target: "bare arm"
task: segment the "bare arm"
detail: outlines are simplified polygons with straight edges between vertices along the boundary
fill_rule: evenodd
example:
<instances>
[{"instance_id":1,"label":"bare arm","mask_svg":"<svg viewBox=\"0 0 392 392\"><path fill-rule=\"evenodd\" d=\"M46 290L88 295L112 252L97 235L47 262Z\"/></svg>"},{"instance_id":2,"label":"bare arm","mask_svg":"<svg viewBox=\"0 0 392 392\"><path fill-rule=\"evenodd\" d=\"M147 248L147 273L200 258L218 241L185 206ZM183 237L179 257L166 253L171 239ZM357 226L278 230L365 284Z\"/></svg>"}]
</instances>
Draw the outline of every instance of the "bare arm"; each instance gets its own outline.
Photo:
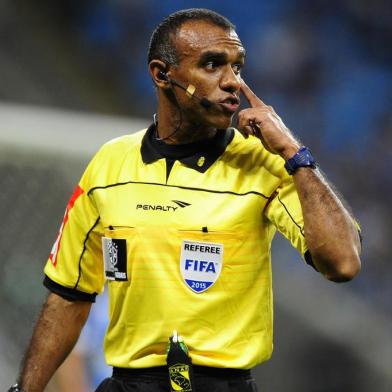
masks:
<instances>
[{"instance_id":1,"label":"bare arm","mask_svg":"<svg viewBox=\"0 0 392 392\"><path fill-rule=\"evenodd\" d=\"M25 392L42 392L50 379L72 349L76 342L80 334L82 328L87 319L92 303L79 301L71 302L66 300L55 294L50 293L43 307L35 327L31 341L24 358L20 375L18 380L19 384Z\"/></svg>"},{"instance_id":2,"label":"bare arm","mask_svg":"<svg viewBox=\"0 0 392 392\"><path fill-rule=\"evenodd\" d=\"M314 264L319 271L328 279L339 282L352 279L360 270L360 260L359 256L361 247L358 232L353 220L341 201L328 184L319 171L309 168L299 168L293 176L295 184L300 201L304 217L305 239ZM265 105L243 81L241 90L248 101L251 107L240 112L238 129L247 137L251 135L258 137L266 148L271 152L279 155L286 160L292 157L299 149L300 145L271 106Z\"/></svg>"},{"instance_id":3,"label":"bare arm","mask_svg":"<svg viewBox=\"0 0 392 392\"><path fill-rule=\"evenodd\" d=\"M318 170L299 168L294 175L294 180L300 200L304 218L305 239L313 261L316 267L327 279L338 282L351 280L360 270L360 260L359 256L361 247L358 231L351 216Z\"/></svg>"}]
</instances>

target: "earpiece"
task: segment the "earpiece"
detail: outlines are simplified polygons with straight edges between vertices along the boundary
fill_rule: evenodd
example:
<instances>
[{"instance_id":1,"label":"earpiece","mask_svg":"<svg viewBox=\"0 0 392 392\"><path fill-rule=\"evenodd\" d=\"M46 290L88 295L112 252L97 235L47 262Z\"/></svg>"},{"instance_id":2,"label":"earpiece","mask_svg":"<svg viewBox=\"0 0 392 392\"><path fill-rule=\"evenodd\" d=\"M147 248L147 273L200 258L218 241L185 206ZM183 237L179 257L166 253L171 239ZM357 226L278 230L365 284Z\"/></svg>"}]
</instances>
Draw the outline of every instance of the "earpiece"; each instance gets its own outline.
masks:
<instances>
[{"instance_id":1,"label":"earpiece","mask_svg":"<svg viewBox=\"0 0 392 392\"><path fill-rule=\"evenodd\" d=\"M205 109L209 109L212 105L213 103L206 98L205 97L201 97L195 93L196 89L195 85L190 84L186 87L181 83L172 78L169 79L168 75L167 73L163 71L159 71L158 76L160 79L170 83L172 85L174 85L184 90L189 98L195 98L199 101L200 105L204 107Z\"/></svg>"},{"instance_id":2,"label":"earpiece","mask_svg":"<svg viewBox=\"0 0 392 392\"><path fill-rule=\"evenodd\" d=\"M158 75L161 79L165 81L169 81L169 79L167 73L163 72L164 71L159 71Z\"/></svg>"}]
</instances>

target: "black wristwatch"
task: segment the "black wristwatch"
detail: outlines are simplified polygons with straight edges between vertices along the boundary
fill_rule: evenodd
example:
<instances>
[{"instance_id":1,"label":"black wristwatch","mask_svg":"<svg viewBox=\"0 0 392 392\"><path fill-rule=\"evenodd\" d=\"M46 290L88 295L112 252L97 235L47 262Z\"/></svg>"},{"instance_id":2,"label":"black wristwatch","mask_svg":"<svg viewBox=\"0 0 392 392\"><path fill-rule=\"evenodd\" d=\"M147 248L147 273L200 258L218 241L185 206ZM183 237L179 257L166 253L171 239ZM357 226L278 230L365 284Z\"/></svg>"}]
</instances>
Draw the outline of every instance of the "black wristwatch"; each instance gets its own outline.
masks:
<instances>
[{"instance_id":1,"label":"black wristwatch","mask_svg":"<svg viewBox=\"0 0 392 392\"><path fill-rule=\"evenodd\" d=\"M19 383L17 383L13 385L9 388L8 392L24 392L24 390L17 384Z\"/></svg>"},{"instance_id":2,"label":"black wristwatch","mask_svg":"<svg viewBox=\"0 0 392 392\"><path fill-rule=\"evenodd\" d=\"M313 156L310 151L307 147L303 146L298 151L294 156L286 161L285 165L284 165L287 171L290 175L294 174L297 169L301 167L305 167L316 168L316 162Z\"/></svg>"}]
</instances>

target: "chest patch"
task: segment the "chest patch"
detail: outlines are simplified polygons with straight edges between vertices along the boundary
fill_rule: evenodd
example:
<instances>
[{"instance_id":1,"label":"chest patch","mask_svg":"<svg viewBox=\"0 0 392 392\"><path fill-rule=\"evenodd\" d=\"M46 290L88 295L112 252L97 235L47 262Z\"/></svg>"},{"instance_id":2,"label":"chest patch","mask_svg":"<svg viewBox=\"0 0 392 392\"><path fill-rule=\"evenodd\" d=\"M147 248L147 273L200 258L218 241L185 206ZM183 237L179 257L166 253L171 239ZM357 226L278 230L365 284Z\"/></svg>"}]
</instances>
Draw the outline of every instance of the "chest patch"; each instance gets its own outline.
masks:
<instances>
[{"instance_id":1,"label":"chest patch","mask_svg":"<svg viewBox=\"0 0 392 392\"><path fill-rule=\"evenodd\" d=\"M103 256L105 271L105 277L109 280L124 281L128 281L127 272L126 239L115 239L104 237L102 239Z\"/></svg>"},{"instance_id":2,"label":"chest patch","mask_svg":"<svg viewBox=\"0 0 392 392\"><path fill-rule=\"evenodd\" d=\"M183 240L181 249L180 266L181 273L185 283L191 290L197 293L203 292L210 288L215 283L219 277L222 269L223 259L223 244L216 243L198 242Z\"/></svg>"}]
</instances>

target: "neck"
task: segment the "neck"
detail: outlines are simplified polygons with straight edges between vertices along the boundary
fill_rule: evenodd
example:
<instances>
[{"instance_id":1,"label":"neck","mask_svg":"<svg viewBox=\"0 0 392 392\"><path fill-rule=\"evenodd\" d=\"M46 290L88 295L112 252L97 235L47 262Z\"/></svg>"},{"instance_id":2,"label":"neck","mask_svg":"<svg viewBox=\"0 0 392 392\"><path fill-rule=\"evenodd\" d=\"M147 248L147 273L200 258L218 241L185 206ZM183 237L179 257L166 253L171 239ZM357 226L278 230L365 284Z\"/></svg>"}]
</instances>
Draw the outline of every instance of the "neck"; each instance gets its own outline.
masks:
<instances>
[{"instance_id":1,"label":"neck","mask_svg":"<svg viewBox=\"0 0 392 392\"><path fill-rule=\"evenodd\" d=\"M157 137L161 139L168 144L186 144L214 137L218 129L200 124L190 122L184 115L180 116L178 110L170 113L166 110L160 110L158 107L158 114Z\"/></svg>"}]
</instances>

